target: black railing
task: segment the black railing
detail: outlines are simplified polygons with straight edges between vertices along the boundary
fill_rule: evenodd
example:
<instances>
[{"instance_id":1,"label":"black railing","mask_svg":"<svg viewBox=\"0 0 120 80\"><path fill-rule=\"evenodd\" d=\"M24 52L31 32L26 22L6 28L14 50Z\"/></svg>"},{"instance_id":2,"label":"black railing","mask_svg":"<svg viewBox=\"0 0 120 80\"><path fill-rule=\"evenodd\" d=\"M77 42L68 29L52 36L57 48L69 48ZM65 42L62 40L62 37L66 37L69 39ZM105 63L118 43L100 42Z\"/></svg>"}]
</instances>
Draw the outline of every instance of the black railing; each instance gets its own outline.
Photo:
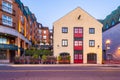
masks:
<instances>
[{"instance_id":1,"label":"black railing","mask_svg":"<svg viewBox=\"0 0 120 80\"><path fill-rule=\"evenodd\" d=\"M0 10L9 14L11 14L15 16L16 13L15 10L4 5L0 5Z\"/></svg>"},{"instance_id":2,"label":"black railing","mask_svg":"<svg viewBox=\"0 0 120 80\"><path fill-rule=\"evenodd\" d=\"M14 28L15 30L16 26L16 23L3 19L0 18L0 25L6 26L10 28Z\"/></svg>"}]
</instances>

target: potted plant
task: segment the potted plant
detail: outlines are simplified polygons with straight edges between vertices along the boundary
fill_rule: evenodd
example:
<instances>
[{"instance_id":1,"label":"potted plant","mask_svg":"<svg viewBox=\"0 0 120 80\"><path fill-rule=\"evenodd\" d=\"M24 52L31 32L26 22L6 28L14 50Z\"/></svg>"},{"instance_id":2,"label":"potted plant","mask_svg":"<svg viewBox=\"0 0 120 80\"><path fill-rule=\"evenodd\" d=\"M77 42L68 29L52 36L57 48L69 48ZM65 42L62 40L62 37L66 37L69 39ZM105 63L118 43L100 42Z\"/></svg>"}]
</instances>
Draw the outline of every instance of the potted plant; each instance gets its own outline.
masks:
<instances>
[{"instance_id":1,"label":"potted plant","mask_svg":"<svg viewBox=\"0 0 120 80\"><path fill-rule=\"evenodd\" d=\"M47 59L47 57L48 56L44 55L42 57L42 63L45 64Z\"/></svg>"},{"instance_id":2,"label":"potted plant","mask_svg":"<svg viewBox=\"0 0 120 80\"><path fill-rule=\"evenodd\" d=\"M14 60L14 64L20 64L20 57L16 56Z\"/></svg>"},{"instance_id":3,"label":"potted plant","mask_svg":"<svg viewBox=\"0 0 120 80\"><path fill-rule=\"evenodd\" d=\"M58 56L58 63L61 64L62 62L62 57L60 56Z\"/></svg>"},{"instance_id":4,"label":"potted plant","mask_svg":"<svg viewBox=\"0 0 120 80\"><path fill-rule=\"evenodd\" d=\"M39 55L37 54L33 54L33 59L35 64L39 64Z\"/></svg>"}]
</instances>

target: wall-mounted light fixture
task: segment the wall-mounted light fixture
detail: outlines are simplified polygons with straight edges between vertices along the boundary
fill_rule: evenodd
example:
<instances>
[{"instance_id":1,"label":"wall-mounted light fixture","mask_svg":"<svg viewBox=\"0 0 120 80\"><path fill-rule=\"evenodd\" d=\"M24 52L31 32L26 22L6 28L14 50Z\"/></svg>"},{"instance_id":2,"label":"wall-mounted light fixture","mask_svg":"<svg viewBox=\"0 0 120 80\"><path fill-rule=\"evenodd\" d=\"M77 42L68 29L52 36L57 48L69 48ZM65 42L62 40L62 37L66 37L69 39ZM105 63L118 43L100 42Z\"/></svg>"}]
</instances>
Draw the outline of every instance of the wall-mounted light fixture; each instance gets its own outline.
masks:
<instances>
[{"instance_id":1,"label":"wall-mounted light fixture","mask_svg":"<svg viewBox=\"0 0 120 80\"><path fill-rule=\"evenodd\" d=\"M99 48L101 46L98 45L97 47Z\"/></svg>"},{"instance_id":2,"label":"wall-mounted light fixture","mask_svg":"<svg viewBox=\"0 0 120 80\"><path fill-rule=\"evenodd\" d=\"M118 47L118 50L120 50L120 47Z\"/></svg>"}]
</instances>

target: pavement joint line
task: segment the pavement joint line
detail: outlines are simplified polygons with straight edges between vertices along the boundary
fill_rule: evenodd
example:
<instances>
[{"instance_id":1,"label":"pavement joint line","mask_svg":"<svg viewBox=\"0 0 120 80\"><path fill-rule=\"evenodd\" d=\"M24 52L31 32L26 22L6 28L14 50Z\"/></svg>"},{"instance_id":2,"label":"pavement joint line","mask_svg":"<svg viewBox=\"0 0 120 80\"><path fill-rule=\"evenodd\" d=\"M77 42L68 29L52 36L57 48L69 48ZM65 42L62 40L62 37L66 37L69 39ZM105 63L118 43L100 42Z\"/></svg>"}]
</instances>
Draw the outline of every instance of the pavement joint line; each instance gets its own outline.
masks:
<instances>
[{"instance_id":1,"label":"pavement joint line","mask_svg":"<svg viewBox=\"0 0 120 80\"><path fill-rule=\"evenodd\" d=\"M30 64L21 65L17 64L19 65L11 64L7 66L16 67L65 67L63 66L67 67L78 66L82 66L95 67L115 67L113 66L118 67L120 67L120 65L106 65L108 64L105 65L101 65L97 64L93 65L95 64L54 64L56 65L52 64L54 65L44 64L35 64L37 65L32 64L34 65Z\"/></svg>"},{"instance_id":2,"label":"pavement joint line","mask_svg":"<svg viewBox=\"0 0 120 80\"><path fill-rule=\"evenodd\" d=\"M104 69L106 70L0 70L0 72L98 72L96 71L105 72L105 71L108 72L114 72L115 71L120 72L119 68L118 70L110 70Z\"/></svg>"},{"instance_id":3,"label":"pavement joint line","mask_svg":"<svg viewBox=\"0 0 120 80\"><path fill-rule=\"evenodd\" d=\"M0 66L4 66L15 67L75 67L76 65L76 67L80 66L89 67L120 67L120 64L0 64Z\"/></svg>"}]
</instances>

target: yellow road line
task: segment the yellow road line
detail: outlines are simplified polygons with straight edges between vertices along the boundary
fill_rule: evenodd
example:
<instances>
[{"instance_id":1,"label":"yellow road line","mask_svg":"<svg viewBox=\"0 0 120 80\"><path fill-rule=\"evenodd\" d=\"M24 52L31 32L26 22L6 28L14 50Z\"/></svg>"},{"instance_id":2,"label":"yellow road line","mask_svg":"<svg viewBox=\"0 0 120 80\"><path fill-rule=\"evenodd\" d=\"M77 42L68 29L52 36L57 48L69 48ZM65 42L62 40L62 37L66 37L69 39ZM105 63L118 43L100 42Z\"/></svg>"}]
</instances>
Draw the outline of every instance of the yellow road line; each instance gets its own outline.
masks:
<instances>
[{"instance_id":1,"label":"yellow road line","mask_svg":"<svg viewBox=\"0 0 120 80\"><path fill-rule=\"evenodd\" d=\"M0 72L117 72L115 71L120 72L120 70L116 70L118 69L114 70L0 70Z\"/></svg>"}]
</instances>

